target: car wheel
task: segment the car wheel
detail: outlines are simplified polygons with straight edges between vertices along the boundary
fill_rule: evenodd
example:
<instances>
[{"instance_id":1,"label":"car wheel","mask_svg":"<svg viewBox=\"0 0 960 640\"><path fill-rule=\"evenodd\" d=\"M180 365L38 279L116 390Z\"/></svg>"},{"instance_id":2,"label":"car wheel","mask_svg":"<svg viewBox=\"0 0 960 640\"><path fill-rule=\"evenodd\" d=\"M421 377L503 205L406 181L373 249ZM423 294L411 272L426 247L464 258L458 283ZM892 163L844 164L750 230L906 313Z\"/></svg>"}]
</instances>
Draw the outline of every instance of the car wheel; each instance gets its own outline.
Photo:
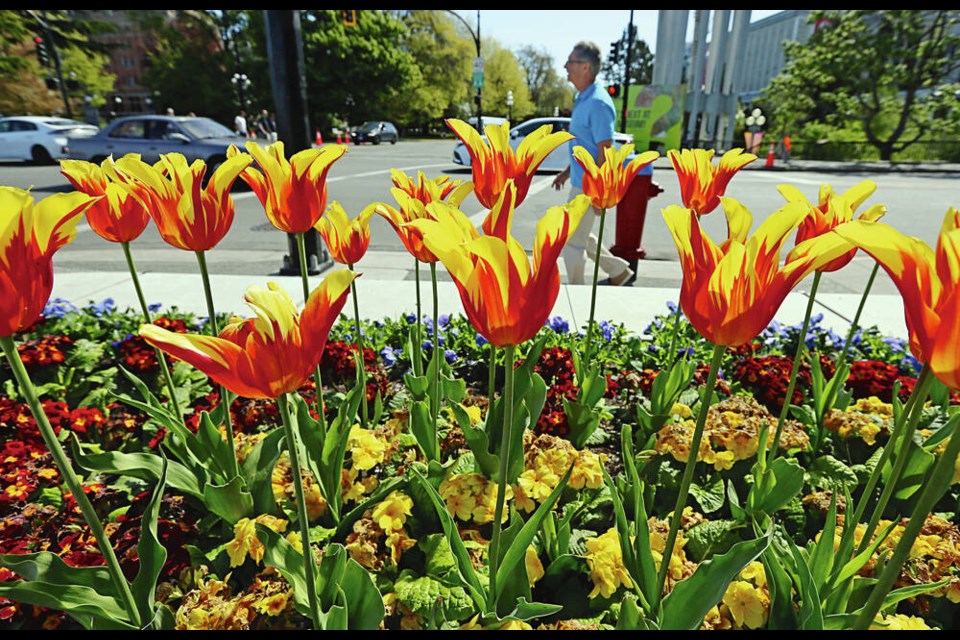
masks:
<instances>
[{"instance_id":1,"label":"car wheel","mask_svg":"<svg viewBox=\"0 0 960 640\"><path fill-rule=\"evenodd\" d=\"M394 145L398 142L398 138L396 137L395 137L391 140L391 144Z\"/></svg>"},{"instance_id":2,"label":"car wheel","mask_svg":"<svg viewBox=\"0 0 960 640\"><path fill-rule=\"evenodd\" d=\"M380 136L378 135L372 139L372 143L375 145L379 145L381 142L382 141Z\"/></svg>"},{"instance_id":3,"label":"car wheel","mask_svg":"<svg viewBox=\"0 0 960 640\"><path fill-rule=\"evenodd\" d=\"M106 158L106 156L94 156L90 161L92 164L101 165Z\"/></svg>"},{"instance_id":4,"label":"car wheel","mask_svg":"<svg viewBox=\"0 0 960 640\"><path fill-rule=\"evenodd\" d=\"M43 165L48 165L53 163L53 158L47 149L43 146L37 145L32 148L31 153L32 159L34 164Z\"/></svg>"},{"instance_id":5,"label":"car wheel","mask_svg":"<svg viewBox=\"0 0 960 640\"><path fill-rule=\"evenodd\" d=\"M214 156L205 160L206 168L203 179L203 186L205 187L215 172L226 160L225 156ZM236 186L238 182L244 182L238 178L233 185Z\"/></svg>"}]
</instances>

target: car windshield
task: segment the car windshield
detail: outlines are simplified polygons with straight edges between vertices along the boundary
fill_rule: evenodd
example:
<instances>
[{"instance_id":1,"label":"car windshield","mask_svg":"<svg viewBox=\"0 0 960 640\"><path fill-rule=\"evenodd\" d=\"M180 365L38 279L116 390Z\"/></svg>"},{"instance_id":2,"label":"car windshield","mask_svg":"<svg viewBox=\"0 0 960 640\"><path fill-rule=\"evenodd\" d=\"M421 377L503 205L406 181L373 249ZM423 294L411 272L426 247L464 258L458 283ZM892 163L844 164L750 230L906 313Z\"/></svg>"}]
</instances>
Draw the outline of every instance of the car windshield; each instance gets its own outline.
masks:
<instances>
[{"instance_id":1,"label":"car windshield","mask_svg":"<svg viewBox=\"0 0 960 640\"><path fill-rule=\"evenodd\" d=\"M368 132L380 128L380 122L367 122L360 126L360 131Z\"/></svg>"},{"instance_id":2,"label":"car windshield","mask_svg":"<svg viewBox=\"0 0 960 640\"><path fill-rule=\"evenodd\" d=\"M228 137L236 137L235 132L215 121L208 118L199 118L177 122L179 125L194 137L200 139L204 139Z\"/></svg>"}]
</instances>

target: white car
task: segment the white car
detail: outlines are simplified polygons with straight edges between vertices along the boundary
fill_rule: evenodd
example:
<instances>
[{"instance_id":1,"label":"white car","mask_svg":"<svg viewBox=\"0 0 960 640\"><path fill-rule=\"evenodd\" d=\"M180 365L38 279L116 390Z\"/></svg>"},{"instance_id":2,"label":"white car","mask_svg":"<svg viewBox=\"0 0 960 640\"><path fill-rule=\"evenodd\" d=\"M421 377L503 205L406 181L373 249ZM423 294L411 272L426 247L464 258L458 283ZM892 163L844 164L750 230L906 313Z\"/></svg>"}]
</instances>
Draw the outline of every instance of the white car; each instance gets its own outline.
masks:
<instances>
[{"instance_id":1,"label":"white car","mask_svg":"<svg viewBox=\"0 0 960 640\"><path fill-rule=\"evenodd\" d=\"M52 116L13 116L0 118L0 160L24 160L39 164L50 164L68 157L70 138L94 135L99 131L99 127L75 120Z\"/></svg>"},{"instance_id":2,"label":"white car","mask_svg":"<svg viewBox=\"0 0 960 640\"><path fill-rule=\"evenodd\" d=\"M542 117L528 120L510 129L510 145L515 151L525 137L543 125L548 124L553 126L552 132L569 131L570 117ZM568 143L564 143L548 155L540 165L539 170L561 172L569 165ZM462 141L458 140L453 152L453 162L464 167L471 167L471 160L468 150ZM618 149L624 144L633 143L633 134L614 132L614 146ZM484 118L484 125L488 125L487 118ZM485 134L482 139L486 140Z\"/></svg>"}]
</instances>

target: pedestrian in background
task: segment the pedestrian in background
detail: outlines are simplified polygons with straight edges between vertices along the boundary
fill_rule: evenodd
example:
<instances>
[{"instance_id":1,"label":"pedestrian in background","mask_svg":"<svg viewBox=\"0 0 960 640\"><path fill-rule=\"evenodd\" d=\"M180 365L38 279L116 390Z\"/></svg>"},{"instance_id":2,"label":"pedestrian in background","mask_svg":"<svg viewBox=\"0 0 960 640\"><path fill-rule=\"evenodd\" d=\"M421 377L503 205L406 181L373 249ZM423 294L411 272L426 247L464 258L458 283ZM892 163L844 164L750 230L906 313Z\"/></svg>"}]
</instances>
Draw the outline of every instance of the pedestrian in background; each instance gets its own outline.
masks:
<instances>
[{"instance_id":1,"label":"pedestrian in background","mask_svg":"<svg viewBox=\"0 0 960 640\"><path fill-rule=\"evenodd\" d=\"M235 116L234 123L234 127L235 131L238 136L247 137L248 133L246 114L244 110L242 110Z\"/></svg>"},{"instance_id":2,"label":"pedestrian in background","mask_svg":"<svg viewBox=\"0 0 960 640\"><path fill-rule=\"evenodd\" d=\"M598 167L605 162L604 148L612 146L615 131L616 109L610 96L596 81L601 65L601 56L599 48L594 42L583 40L574 46L564 66L569 80L577 91L571 116L569 132L575 136L568 144L569 166L554 178L553 187L558 190L570 179L570 200L582 193L583 168L573 155L574 146L582 146L594 157ZM594 258L597 253L597 237L592 231L594 218L600 215L600 210L591 206L595 216L586 215L582 218L577 228L569 238L561 253L566 268L568 284L583 284L587 257ZM605 246L600 246L599 265L609 277L597 284L620 286L627 284L634 274L627 261L611 253Z\"/></svg>"},{"instance_id":3,"label":"pedestrian in background","mask_svg":"<svg viewBox=\"0 0 960 640\"><path fill-rule=\"evenodd\" d=\"M256 123L257 135L269 142L277 140L274 122L267 109L262 109Z\"/></svg>"}]
</instances>

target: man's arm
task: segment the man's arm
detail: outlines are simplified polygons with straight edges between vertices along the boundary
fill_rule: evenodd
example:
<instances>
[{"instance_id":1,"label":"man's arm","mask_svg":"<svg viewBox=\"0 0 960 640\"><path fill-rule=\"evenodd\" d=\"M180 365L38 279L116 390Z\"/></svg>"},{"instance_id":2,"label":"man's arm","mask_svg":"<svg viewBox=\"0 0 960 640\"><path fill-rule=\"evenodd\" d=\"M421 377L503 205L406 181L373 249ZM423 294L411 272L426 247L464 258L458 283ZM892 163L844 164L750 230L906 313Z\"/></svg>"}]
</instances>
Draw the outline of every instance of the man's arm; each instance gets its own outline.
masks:
<instances>
[{"instance_id":1,"label":"man's arm","mask_svg":"<svg viewBox=\"0 0 960 640\"><path fill-rule=\"evenodd\" d=\"M613 143L612 139L602 141L598 142L598 157L596 160L598 168L604 164L606 155L604 149L611 147Z\"/></svg>"}]
</instances>

